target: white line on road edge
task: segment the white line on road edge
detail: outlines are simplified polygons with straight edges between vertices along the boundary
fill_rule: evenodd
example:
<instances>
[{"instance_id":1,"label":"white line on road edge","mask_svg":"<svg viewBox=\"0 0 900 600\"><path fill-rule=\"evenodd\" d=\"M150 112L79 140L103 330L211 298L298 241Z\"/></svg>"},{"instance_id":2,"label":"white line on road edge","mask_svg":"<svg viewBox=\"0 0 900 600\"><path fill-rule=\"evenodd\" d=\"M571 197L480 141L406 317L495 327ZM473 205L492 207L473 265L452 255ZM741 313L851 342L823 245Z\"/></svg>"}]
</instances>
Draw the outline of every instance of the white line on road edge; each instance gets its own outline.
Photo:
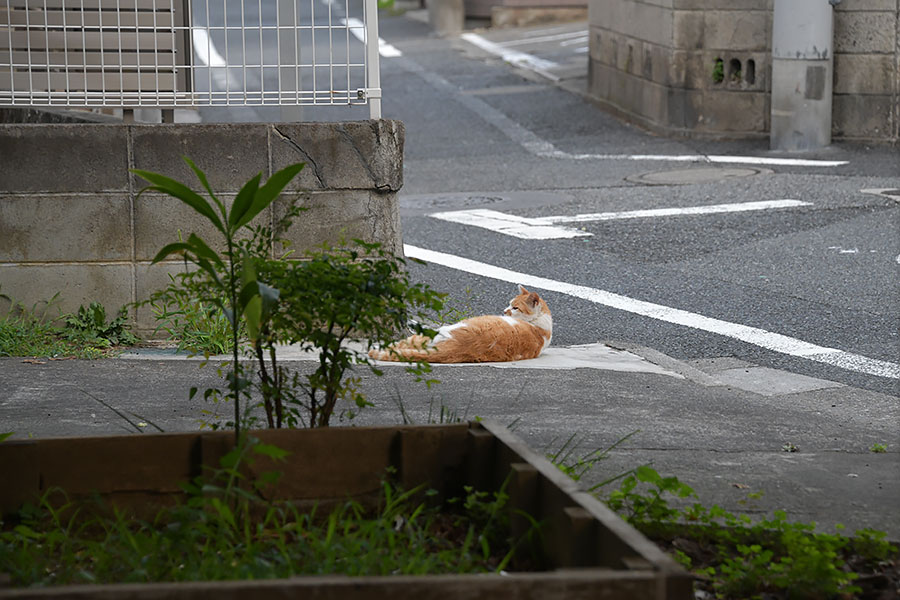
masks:
<instances>
[{"instance_id":1,"label":"white line on road edge","mask_svg":"<svg viewBox=\"0 0 900 600\"><path fill-rule=\"evenodd\" d=\"M341 18L341 23L348 26L350 33L365 44L365 24L358 18L353 17L349 18ZM378 44L379 54L385 58L392 58L402 56L402 52L379 37Z\"/></svg>"},{"instance_id":2,"label":"white line on road edge","mask_svg":"<svg viewBox=\"0 0 900 600\"><path fill-rule=\"evenodd\" d=\"M557 67L557 63L514 50L505 48L478 35L473 33L464 33L459 37L488 52L496 55L500 57L505 61L517 66L529 68L538 72L551 79L558 80L558 77L551 75L545 71Z\"/></svg>"},{"instance_id":3,"label":"white line on road edge","mask_svg":"<svg viewBox=\"0 0 900 600\"><path fill-rule=\"evenodd\" d=\"M570 239L576 237L591 236L591 233L571 228L553 226L560 223L576 223L625 219L713 214L791 208L812 205L812 203L791 199L698 206L582 214L569 216L553 216L534 218L523 217L486 209L475 209L433 213L431 217L445 221L474 226L519 238L544 240L555 239Z\"/></svg>"},{"instance_id":4,"label":"white line on road edge","mask_svg":"<svg viewBox=\"0 0 900 600\"><path fill-rule=\"evenodd\" d=\"M582 38L588 40L588 30L577 30L566 33L551 35L523 38L502 42L496 44L505 48L518 45L526 45L536 43L543 43L551 41L570 40L573 38Z\"/></svg>"},{"instance_id":5,"label":"white line on road edge","mask_svg":"<svg viewBox=\"0 0 900 600\"><path fill-rule=\"evenodd\" d=\"M573 160L617 160L650 161L689 162L730 164L744 164L790 166L832 167L848 164L848 161L835 161L808 159L800 159L769 157L710 155L635 155L613 154L572 154L556 150L544 155L550 158L561 158Z\"/></svg>"},{"instance_id":6,"label":"white line on road edge","mask_svg":"<svg viewBox=\"0 0 900 600\"><path fill-rule=\"evenodd\" d=\"M900 379L900 365L806 342L798 339L757 328L729 322L678 309L631 298L606 291L544 278L517 272L457 256L424 249L404 244L404 251L407 256L454 269L498 280L561 293L631 313L724 336L776 352L874 376L896 379Z\"/></svg>"},{"instance_id":7,"label":"white line on road edge","mask_svg":"<svg viewBox=\"0 0 900 600\"><path fill-rule=\"evenodd\" d=\"M615 160L660 161L743 164L765 164L772 165L826 167L848 164L847 161L823 161L803 159L709 155L650 155L598 154L572 154L559 150L552 144L511 119L505 114L479 98L461 92L460 88L405 56L399 63L404 70L415 74L448 97L452 97L534 156L545 158L573 160ZM506 52L502 48L474 34L464 34L460 36L478 46L471 36L483 41L500 52ZM552 81L558 81L559 77L541 69L531 69Z\"/></svg>"}]
</instances>

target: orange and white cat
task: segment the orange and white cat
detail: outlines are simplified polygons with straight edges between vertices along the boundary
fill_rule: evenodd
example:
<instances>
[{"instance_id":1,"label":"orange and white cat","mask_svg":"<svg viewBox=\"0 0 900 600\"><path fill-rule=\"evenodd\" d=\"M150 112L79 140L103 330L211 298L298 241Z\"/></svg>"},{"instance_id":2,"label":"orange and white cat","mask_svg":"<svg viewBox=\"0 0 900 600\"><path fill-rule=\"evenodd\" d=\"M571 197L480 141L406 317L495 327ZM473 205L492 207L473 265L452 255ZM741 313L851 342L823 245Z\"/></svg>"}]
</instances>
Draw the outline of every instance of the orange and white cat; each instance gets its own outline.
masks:
<instances>
[{"instance_id":1,"label":"orange and white cat","mask_svg":"<svg viewBox=\"0 0 900 600\"><path fill-rule=\"evenodd\" d=\"M490 315L473 317L454 324L440 327L436 336L432 339L423 335L413 335L384 349L370 351L369 356L375 359L387 361L419 360L431 363L502 362L536 358L550 343L552 335L552 316L546 303L537 293L529 291L519 284L519 295L513 298L502 316Z\"/></svg>"}]
</instances>

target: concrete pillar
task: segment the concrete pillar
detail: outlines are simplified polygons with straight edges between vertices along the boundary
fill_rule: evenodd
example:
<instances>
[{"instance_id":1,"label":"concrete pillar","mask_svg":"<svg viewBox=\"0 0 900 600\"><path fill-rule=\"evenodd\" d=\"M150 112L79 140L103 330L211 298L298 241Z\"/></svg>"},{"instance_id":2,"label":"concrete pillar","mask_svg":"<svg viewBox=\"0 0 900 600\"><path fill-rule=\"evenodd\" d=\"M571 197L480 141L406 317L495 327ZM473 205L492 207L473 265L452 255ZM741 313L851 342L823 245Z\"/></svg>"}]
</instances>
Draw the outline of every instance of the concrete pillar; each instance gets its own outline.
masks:
<instances>
[{"instance_id":1,"label":"concrete pillar","mask_svg":"<svg viewBox=\"0 0 900 600\"><path fill-rule=\"evenodd\" d=\"M427 5L429 22L436 34L442 37L453 36L459 35L463 31L465 17L464 0L427 0Z\"/></svg>"},{"instance_id":2,"label":"concrete pillar","mask_svg":"<svg viewBox=\"0 0 900 600\"><path fill-rule=\"evenodd\" d=\"M841 0L774 0L770 147L775 150L811 150L829 145L831 141L832 87L833 73L833 14L832 2L837 3Z\"/></svg>"}]
</instances>

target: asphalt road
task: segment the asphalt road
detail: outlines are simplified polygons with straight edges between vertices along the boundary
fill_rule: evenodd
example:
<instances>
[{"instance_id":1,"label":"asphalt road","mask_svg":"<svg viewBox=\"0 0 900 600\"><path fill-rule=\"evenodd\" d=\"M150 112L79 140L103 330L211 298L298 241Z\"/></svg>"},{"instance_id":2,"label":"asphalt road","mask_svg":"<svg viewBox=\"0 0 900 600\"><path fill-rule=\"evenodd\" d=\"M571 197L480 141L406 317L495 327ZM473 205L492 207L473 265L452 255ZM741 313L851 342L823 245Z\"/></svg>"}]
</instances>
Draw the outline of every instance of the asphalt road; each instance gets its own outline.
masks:
<instances>
[{"instance_id":1,"label":"asphalt road","mask_svg":"<svg viewBox=\"0 0 900 600\"><path fill-rule=\"evenodd\" d=\"M404 243L486 265L625 297L626 308L554 291L543 291L554 313L554 344L571 345L614 339L641 344L687 362L727 357L898 396L900 299L900 190L881 195L860 190L900 189L900 153L896 148L841 144L813 153L791 155L769 152L768 141L710 142L661 139L619 121L585 98L526 68L518 68L465 41L436 39L425 24L407 17L381 18L382 37L403 52L403 57L382 59L385 117L401 119L406 124L405 182L401 197ZM570 218L577 215L785 200L801 201L799 206L739 212L590 220L563 225L583 234L569 239L524 239L478 226L436 219L432 214L487 209L506 218ZM483 276L485 267L432 265L414 268L415 276L447 291L474 313L500 311L514 288L511 282ZM528 46L527 37L550 37L540 30L477 34L559 60L559 49L542 42ZM686 162L684 156L729 156L735 163ZM783 158L809 160L812 164L777 164ZM578 89L578 78L570 75L566 87ZM638 178L654 173L651 186ZM642 302L661 307L641 311Z\"/></svg>"}]
</instances>

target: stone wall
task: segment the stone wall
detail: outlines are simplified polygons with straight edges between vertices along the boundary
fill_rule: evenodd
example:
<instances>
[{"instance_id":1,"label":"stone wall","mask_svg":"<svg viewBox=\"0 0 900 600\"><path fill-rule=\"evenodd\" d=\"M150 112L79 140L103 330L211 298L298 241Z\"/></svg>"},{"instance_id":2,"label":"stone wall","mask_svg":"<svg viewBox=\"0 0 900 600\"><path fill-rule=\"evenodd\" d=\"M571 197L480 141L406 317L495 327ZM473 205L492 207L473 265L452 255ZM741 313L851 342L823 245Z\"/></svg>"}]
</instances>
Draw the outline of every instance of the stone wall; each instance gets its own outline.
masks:
<instances>
[{"instance_id":1,"label":"stone wall","mask_svg":"<svg viewBox=\"0 0 900 600\"><path fill-rule=\"evenodd\" d=\"M774 0L591 0L589 6L590 35L589 92L619 115L663 134L702 137L768 137L770 113L772 12ZM835 69L833 138L896 142L900 136L900 0L844 0L836 7L834 26Z\"/></svg>"},{"instance_id":2,"label":"stone wall","mask_svg":"<svg viewBox=\"0 0 900 600\"><path fill-rule=\"evenodd\" d=\"M163 245L177 240L178 232L196 232L212 244L216 232L180 201L155 193L137 194L147 182L129 173L129 167L155 171L188 183L197 191L203 189L181 157L188 156L206 172L213 190L228 202L256 172L266 176L293 162L308 164L279 200L257 218L273 223L293 196L309 209L301 214L286 236L300 252L343 235L381 243L393 251L402 252L396 193L402 185L403 124L399 121L383 120L340 123L166 125L118 124L0 125L0 292L29 305L59 293L65 313L92 301L101 301L111 315L124 304L143 299L168 281L168 274L184 267L178 262L150 266L151 259ZM140 331L155 327L148 310L141 308L133 315Z\"/></svg>"}]
</instances>

